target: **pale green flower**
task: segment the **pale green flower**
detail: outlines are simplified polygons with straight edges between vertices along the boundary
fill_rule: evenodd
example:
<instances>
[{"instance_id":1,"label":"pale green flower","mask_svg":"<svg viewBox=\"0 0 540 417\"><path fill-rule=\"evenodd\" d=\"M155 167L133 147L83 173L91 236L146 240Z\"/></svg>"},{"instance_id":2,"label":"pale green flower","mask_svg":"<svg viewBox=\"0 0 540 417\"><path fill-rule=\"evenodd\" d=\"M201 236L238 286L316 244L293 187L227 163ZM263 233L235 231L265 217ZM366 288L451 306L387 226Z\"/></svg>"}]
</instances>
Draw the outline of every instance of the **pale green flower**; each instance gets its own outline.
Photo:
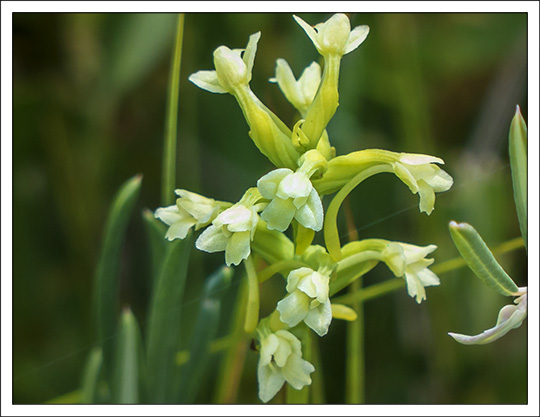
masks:
<instances>
[{"instance_id":1,"label":"pale green flower","mask_svg":"<svg viewBox=\"0 0 540 417\"><path fill-rule=\"evenodd\" d=\"M248 44L243 54L241 49L230 49L225 46L218 47L214 52L214 64L215 70L203 70L190 75L189 80L202 89L215 93L229 93L235 97L242 110L250 129L249 135L261 152L277 167L297 168L297 161L301 154L295 148L291 140L291 131L283 122L260 101L250 88L249 84L257 48L257 43L260 38L260 31L250 36Z\"/></svg>"},{"instance_id":2,"label":"pale green flower","mask_svg":"<svg viewBox=\"0 0 540 417\"><path fill-rule=\"evenodd\" d=\"M293 334L285 330L278 330L277 332L268 334L261 337L260 344L260 356L258 367L259 397L265 403L271 400L281 388L286 381L294 388L300 391L304 386L312 384L310 374L316 370L312 364L302 358L301 343Z\"/></svg>"},{"instance_id":3,"label":"pale green flower","mask_svg":"<svg viewBox=\"0 0 540 417\"><path fill-rule=\"evenodd\" d=\"M271 82L276 82L289 102L299 111L302 116L305 116L307 110L312 103L321 81L321 68L318 63L312 62L303 72L298 80L296 80L292 71L286 60L279 58L276 63L275 78L270 79Z\"/></svg>"},{"instance_id":4,"label":"pale green flower","mask_svg":"<svg viewBox=\"0 0 540 417\"><path fill-rule=\"evenodd\" d=\"M277 304L277 309L280 314L280 320L292 328L302 321L303 321L320 336L324 336L327 332L332 319L332 310L329 298L329 276L306 267L303 267L290 272L287 279L287 285L286 289L289 294Z\"/></svg>"},{"instance_id":5,"label":"pale green flower","mask_svg":"<svg viewBox=\"0 0 540 417\"><path fill-rule=\"evenodd\" d=\"M258 32L250 36L248 44L245 50L239 49L230 49L226 46L220 46L214 52L214 62L215 70L202 70L190 75L189 80L201 88L214 93L232 93L234 89L240 86L250 84L251 76L257 45L262 33Z\"/></svg>"},{"instance_id":6,"label":"pale green flower","mask_svg":"<svg viewBox=\"0 0 540 417\"><path fill-rule=\"evenodd\" d=\"M397 277L405 276L408 294L412 297L419 303L426 299L425 286L436 286L440 284L439 278L427 267L435 261L432 259L426 259L426 256L437 248L436 244L423 247L413 245L399 242L389 242L387 247L382 253L382 259Z\"/></svg>"},{"instance_id":7,"label":"pale green flower","mask_svg":"<svg viewBox=\"0 0 540 417\"><path fill-rule=\"evenodd\" d=\"M251 242L253 238L259 218L255 207L248 207L242 204L235 204L235 205L219 214L212 223L199 237L196 242L196 247L200 250L208 252L214 252L225 251L225 256L227 267L232 264L237 265L244 259L248 257L251 251Z\"/></svg>"},{"instance_id":8,"label":"pale green flower","mask_svg":"<svg viewBox=\"0 0 540 417\"><path fill-rule=\"evenodd\" d=\"M461 334L451 333L447 333L460 343L468 345L477 344L485 344L490 343L500 338L513 329L520 327L527 314L527 287L522 287L518 293L519 297L513 301L516 305L511 304L504 306L499 312L496 324L493 328L486 330L482 333L474 336L469 336Z\"/></svg>"},{"instance_id":9,"label":"pale green flower","mask_svg":"<svg viewBox=\"0 0 540 417\"><path fill-rule=\"evenodd\" d=\"M357 26L351 31L349 18L345 14L339 13L334 15L324 23L319 23L313 27L297 16L293 16L297 23L302 27L313 43L321 55L333 54L344 55L356 49L366 38L369 32L369 27L365 25Z\"/></svg>"},{"instance_id":10,"label":"pale green flower","mask_svg":"<svg viewBox=\"0 0 540 417\"><path fill-rule=\"evenodd\" d=\"M271 201L261 214L261 218L267 222L269 229L277 230L282 232L286 230L294 218L304 227L317 231L321 230L323 223L323 208L321 200L317 192L314 188L307 174L301 171L294 172L286 168L281 168L272 171L258 180L257 186L262 196Z\"/></svg>"},{"instance_id":11,"label":"pale green flower","mask_svg":"<svg viewBox=\"0 0 540 417\"><path fill-rule=\"evenodd\" d=\"M197 230L209 224L215 217L223 204L217 202L213 199L207 198L186 190L178 189L174 192L181 198L178 198L175 205L159 208L155 212L155 217L159 219L169 226L170 226L165 237L169 240L180 239L184 239L191 228L193 227Z\"/></svg>"},{"instance_id":12,"label":"pale green flower","mask_svg":"<svg viewBox=\"0 0 540 417\"><path fill-rule=\"evenodd\" d=\"M435 192L444 192L451 188L453 181L451 176L435 164L444 164L443 160L439 158L427 155L415 154L402 154L399 160L393 163L395 173L410 189L413 194L419 193L420 199L419 210L425 212L429 215L434 208L435 200Z\"/></svg>"}]
</instances>

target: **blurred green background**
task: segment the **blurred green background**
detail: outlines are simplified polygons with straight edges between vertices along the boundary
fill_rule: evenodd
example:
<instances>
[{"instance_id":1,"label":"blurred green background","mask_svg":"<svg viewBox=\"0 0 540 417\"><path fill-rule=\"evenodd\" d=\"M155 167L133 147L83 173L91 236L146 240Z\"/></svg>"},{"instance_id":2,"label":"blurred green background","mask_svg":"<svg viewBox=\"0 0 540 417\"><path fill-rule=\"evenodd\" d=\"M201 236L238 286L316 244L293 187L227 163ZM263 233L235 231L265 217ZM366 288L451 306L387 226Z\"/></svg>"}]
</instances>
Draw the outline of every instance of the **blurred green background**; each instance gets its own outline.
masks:
<instances>
[{"instance_id":1,"label":"blurred green background","mask_svg":"<svg viewBox=\"0 0 540 417\"><path fill-rule=\"evenodd\" d=\"M137 172L144 175L140 199L128 230L122 265L122 305L131 305L144 333L151 279L148 245L140 213L144 207L153 210L160 206L161 163L168 78L176 25L176 14L49 14L15 13L13 21L13 403L42 403L79 388L84 361L96 341L91 316L92 281L107 209L118 187ZM446 14L350 14L351 26L366 24L372 29L363 46L343 59L340 86L340 106L327 131L339 155L365 148L432 154L443 158L456 183L448 193L438 195L434 212L429 217L418 211L418 198L392 176L383 175L369 180L352 193L351 204L360 238L377 237L423 245L437 243L436 262L459 256L446 227L451 219L471 223L491 247L520 235L513 199L507 147L508 130L517 103L527 118L527 17L526 13ZM487 289L467 268L440 275L442 285L427 289L427 301L419 305L402 290L366 304L366 402L373 404L471 404L527 402L527 323L494 344L470 347L459 345L446 335L447 331L475 334L494 325L499 308L510 301ZM221 44L243 49L250 34L262 30L251 86L260 99L290 126L298 118L275 84L269 83L277 57L287 59L297 77L309 63L320 58L306 35L289 14L186 14L180 90L177 187L233 202L273 167L248 139L248 128L233 97L206 93L188 82L187 76L200 69L213 69L212 51ZM326 402L343 403L345 324L336 320L321 343ZM204 278L223 263L223 254L203 254L193 250L186 291L185 326L188 334ZM237 400L241 403L256 403L256 353L249 350ZM527 259L524 248L498 258L520 287L527 284ZM262 312L271 310L284 290L276 278L263 286ZM198 402L212 402L214 367L210 366ZM363 279L365 286L391 278L390 271L379 265ZM298 14L311 25L326 20L331 14ZM231 310L237 285L233 285L224 305ZM226 335L229 315L224 314L219 332Z\"/></svg>"}]
</instances>

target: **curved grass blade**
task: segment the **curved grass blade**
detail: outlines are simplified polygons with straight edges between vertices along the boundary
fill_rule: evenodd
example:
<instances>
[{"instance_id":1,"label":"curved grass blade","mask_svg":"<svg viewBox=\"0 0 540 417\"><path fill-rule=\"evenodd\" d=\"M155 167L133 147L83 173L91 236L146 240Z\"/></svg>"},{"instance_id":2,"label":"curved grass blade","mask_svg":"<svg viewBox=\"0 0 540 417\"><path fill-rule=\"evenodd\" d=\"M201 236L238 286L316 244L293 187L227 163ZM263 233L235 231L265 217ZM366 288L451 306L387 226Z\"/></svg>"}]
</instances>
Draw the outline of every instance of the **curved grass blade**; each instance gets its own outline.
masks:
<instances>
[{"instance_id":1,"label":"curved grass blade","mask_svg":"<svg viewBox=\"0 0 540 417\"><path fill-rule=\"evenodd\" d=\"M528 218L527 207L528 198L527 189L527 169L528 165L527 158L527 127L521 114L519 106L517 106L515 115L511 124L509 136L509 151L515 204L518 216L521 233L527 249L527 239L528 231L527 222Z\"/></svg>"},{"instance_id":2,"label":"curved grass blade","mask_svg":"<svg viewBox=\"0 0 540 417\"><path fill-rule=\"evenodd\" d=\"M199 390L204 375L207 370L208 360L210 353L210 342L215 338L218 328L221 310L221 300L232 279L233 269L225 266L223 266L207 279L204 289L204 294L201 303L193 335L192 335L189 348L189 361L180 369L180 381L178 390L182 403L193 403Z\"/></svg>"},{"instance_id":3,"label":"curved grass blade","mask_svg":"<svg viewBox=\"0 0 540 417\"><path fill-rule=\"evenodd\" d=\"M479 278L489 287L506 296L514 295L519 292L518 287L502 268L496 260L487 246L475 229L470 225L466 223L458 223L451 221L449 225L451 236L458 250L467 263L469 267L475 274Z\"/></svg>"},{"instance_id":4,"label":"curved grass blade","mask_svg":"<svg viewBox=\"0 0 540 417\"><path fill-rule=\"evenodd\" d=\"M120 321L117 339L114 365L112 379L112 402L118 404L135 404L140 402L141 361L141 350L142 346L140 332L136 319L128 307L123 312Z\"/></svg>"},{"instance_id":5,"label":"curved grass blade","mask_svg":"<svg viewBox=\"0 0 540 417\"><path fill-rule=\"evenodd\" d=\"M91 404L96 402L98 381L103 360L102 349L100 348L94 348L90 353L84 369L80 393L79 394L81 404Z\"/></svg>"},{"instance_id":6,"label":"curved grass blade","mask_svg":"<svg viewBox=\"0 0 540 417\"><path fill-rule=\"evenodd\" d=\"M167 403L173 401L175 396L174 389L175 355L180 349L180 338L182 303L187 272L189 256L193 242L193 235L189 234L184 240L175 240L167 243L167 249L151 301L146 339L147 359L147 372L146 376L148 399L149 403Z\"/></svg>"},{"instance_id":7,"label":"curved grass blade","mask_svg":"<svg viewBox=\"0 0 540 417\"><path fill-rule=\"evenodd\" d=\"M95 317L99 339L102 343L104 367L107 376L110 372L113 356L117 317L119 308L119 276L121 252L127 226L140 190L142 175L137 175L124 183L118 192L111 206L106 223L103 242L96 272L94 287Z\"/></svg>"}]
</instances>

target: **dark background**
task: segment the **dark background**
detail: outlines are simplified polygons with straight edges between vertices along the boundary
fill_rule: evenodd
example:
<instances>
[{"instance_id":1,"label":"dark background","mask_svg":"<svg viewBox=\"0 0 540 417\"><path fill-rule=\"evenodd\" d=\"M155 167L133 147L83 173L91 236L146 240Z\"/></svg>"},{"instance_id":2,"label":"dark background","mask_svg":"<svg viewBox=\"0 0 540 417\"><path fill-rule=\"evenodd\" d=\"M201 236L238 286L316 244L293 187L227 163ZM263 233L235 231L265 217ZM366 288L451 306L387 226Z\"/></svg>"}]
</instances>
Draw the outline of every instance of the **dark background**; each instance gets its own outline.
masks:
<instances>
[{"instance_id":1,"label":"dark background","mask_svg":"<svg viewBox=\"0 0 540 417\"><path fill-rule=\"evenodd\" d=\"M171 14L47 14L16 13L13 17L13 403L42 403L78 389L85 358L96 341L91 319L91 288L107 208L120 184L138 172L144 175L140 199L128 230L122 268L122 304L130 304L144 331L150 285L148 245L140 214L143 208L160 207L161 164L168 77L177 17ZM513 198L507 148L508 128L518 103L527 121L527 14L504 14L351 14L350 25L368 24L372 30L364 44L343 59L340 83L340 106L327 131L339 155L365 148L431 154L443 158L456 183L450 192L438 195L434 212L429 217L418 211L418 198L394 177L384 175L369 180L352 193L351 204L360 238L377 237L422 245L437 244L436 263L458 256L448 233L449 220L471 222L491 247L520 235ZM427 289L427 301L419 305L402 290L366 304L366 402L374 404L444 404L525 403L527 399L527 324L491 345L466 347L455 343L446 332L475 334L494 325L499 309L510 301L486 288L467 268L440 275L442 285ZM250 34L262 30L251 85L263 102L291 126L297 116L274 84L268 83L278 57L286 58L297 77L308 64L319 57L310 41L289 14L186 14L180 90L177 187L233 202L273 167L249 140L247 126L232 96L206 93L188 82L187 76L200 69L213 69L212 51L221 44L243 49ZM344 323L336 321L321 342L327 402L344 402ZM203 280L223 262L223 254L204 255L194 249L186 297L196 304ZM524 248L497 258L520 287L527 284L527 259ZM256 353L249 352L238 402L256 402ZM263 287L263 308L272 308L284 289L278 281ZM364 286L393 277L380 265L365 277ZM199 402L211 402L213 388L211 367ZM298 14L311 24L325 21L331 14ZM225 316L220 334L228 330ZM233 292L225 308L231 308Z\"/></svg>"}]
</instances>

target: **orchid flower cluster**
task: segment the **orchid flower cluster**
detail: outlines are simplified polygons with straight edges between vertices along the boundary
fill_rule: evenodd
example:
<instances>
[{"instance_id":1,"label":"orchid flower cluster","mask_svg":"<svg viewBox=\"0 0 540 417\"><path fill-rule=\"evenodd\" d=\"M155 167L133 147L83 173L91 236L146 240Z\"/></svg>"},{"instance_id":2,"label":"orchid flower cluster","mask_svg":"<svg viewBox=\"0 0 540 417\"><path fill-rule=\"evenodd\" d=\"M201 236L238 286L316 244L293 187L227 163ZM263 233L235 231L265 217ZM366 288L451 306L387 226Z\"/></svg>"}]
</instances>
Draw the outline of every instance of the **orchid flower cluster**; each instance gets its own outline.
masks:
<instances>
[{"instance_id":1,"label":"orchid flower cluster","mask_svg":"<svg viewBox=\"0 0 540 417\"><path fill-rule=\"evenodd\" d=\"M275 75L270 81L277 84L287 99L299 113L299 119L291 129L259 100L249 86L260 32L251 35L245 49L232 49L222 45L213 52L215 70L203 70L190 75L189 80L202 89L219 94L231 94L237 100L249 127L249 135L255 145L276 168L261 177L236 203L218 201L184 190L177 190L178 199L174 205L157 209L154 215L168 225L167 240L184 239L190 230L203 230L194 245L204 252L224 252L226 265L245 264L249 285L245 330L257 339L260 356L258 367L259 397L264 402L271 400L286 382L298 390L310 384L314 366L303 356L301 340L295 334L299 326L307 326L320 337L326 335L333 318L354 320L357 314L350 307L332 303L330 298L382 261L394 275L405 279L409 295L419 303L426 298L425 286L439 285L439 278L428 268L434 260L427 257L437 248L434 244L423 247L380 239L367 239L340 245L336 221L337 211L346 195L365 179L382 172L394 173L420 199L419 210L430 214L434 208L435 192L448 191L454 180L438 166L444 163L440 158L418 154L399 153L376 149L361 150L337 157L326 128L336 111L339 99L338 89L339 71L343 56L358 48L368 36L369 26L361 25L351 30L349 18L344 14L335 14L328 20L313 27L298 17L293 17L309 37L323 60L323 68L316 62L311 63L297 80L285 59L277 59ZM276 308L269 316L259 320L258 284L268 278L283 275L287 295L276 303ZM325 247L312 244L316 232L324 232ZM325 214L321 199L335 193L329 208ZM258 271L254 268L253 257L266 262L267 268ZM290 230L293 239L285 235Z\"/></svg>"}]
</instances>

